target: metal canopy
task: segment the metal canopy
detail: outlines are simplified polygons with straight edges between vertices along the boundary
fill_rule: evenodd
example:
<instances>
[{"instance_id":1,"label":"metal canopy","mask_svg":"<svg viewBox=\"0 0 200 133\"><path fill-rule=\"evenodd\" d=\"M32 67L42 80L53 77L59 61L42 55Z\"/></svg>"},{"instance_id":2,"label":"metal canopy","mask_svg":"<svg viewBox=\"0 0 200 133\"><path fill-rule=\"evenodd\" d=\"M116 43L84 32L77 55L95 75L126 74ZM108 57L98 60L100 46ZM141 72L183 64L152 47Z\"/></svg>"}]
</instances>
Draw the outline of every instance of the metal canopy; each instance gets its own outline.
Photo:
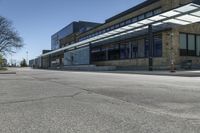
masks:
<instances>
[{"instance_id":1,"label":"metal canopy","mask_svg":"<svg viewBox=\"0 0 200 133\"><path fill-rule=\"evenodd\" d=\"M194 3L190 3L188 4L171 10L148 18L119 28L94 37L78 42L73 44L56 50L42 55L40 56L45 56L56 53L57 52L71 49L75 48L79 48L84 46L88 46L93 43L95 43L124 35L146 29L148 28L148 25L156 26L169 23L172 24L185 25L192 24L198 22L200 22L200 5Z\"/></svg>"}]
</instances>

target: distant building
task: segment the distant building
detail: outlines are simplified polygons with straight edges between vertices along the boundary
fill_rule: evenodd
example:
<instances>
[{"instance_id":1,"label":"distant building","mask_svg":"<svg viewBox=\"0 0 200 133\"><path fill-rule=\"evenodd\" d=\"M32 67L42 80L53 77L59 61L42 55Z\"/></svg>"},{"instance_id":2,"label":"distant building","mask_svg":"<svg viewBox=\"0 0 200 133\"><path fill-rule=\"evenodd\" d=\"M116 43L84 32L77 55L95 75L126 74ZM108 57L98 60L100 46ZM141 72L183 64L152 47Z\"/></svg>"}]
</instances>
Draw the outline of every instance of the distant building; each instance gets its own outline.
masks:
<instances>
[{"instance_id":1,"label":"distant building","mask_svg":"<svg viewBox=\"0 0 200 133\"><path fill-rule=\"evenodd\" d=\"M56 33L51 36L51 50L44 50L43 49L42 54L47 54L50 52L55 51L61 48L63 48L79 41L77 37L78 35L83 33L101 24L98 23L82 21L78 21L80 22L73 22L62 29ZM37 58L29 61L30 66L37 68L49 68L53 67L55 68L64 66L65 63L66 65L66 59L71 57L63 57L67 55L65 55L65 51L64 51L53 54L50 56L45 56L44 58L40 57ZM88 59L89 61L89 57L87 57ZM86 51L89 52L89 50ZM88 61L87 62L88 64Z\"/></svg>"},{"instance_id":2,"label":"distant building","mask_svg":"<svg viewBox=\"0 0 200 133\"><path fill-rule=\"evenodd\" d=\"M78 22L73 22L62 29L53 35L52 34L51 41L51 50L55 50L69 45L77 42L78 41L77 39L77 35L81 33L83 33L89 30L98 25L100 24L98 23L90 22L80 21Z\"/></svg>"},{"instance_id":3,"label":"distant building","mask_svg":"<svg viewBox=\"0 0 200 133\"><path fill-rule=\"evenodd\" d=\"M34 64L35 59L31 59L33 60L29 60L29 67L32 67L33 69L35 62Z\"/></svg>"}]
</instances>

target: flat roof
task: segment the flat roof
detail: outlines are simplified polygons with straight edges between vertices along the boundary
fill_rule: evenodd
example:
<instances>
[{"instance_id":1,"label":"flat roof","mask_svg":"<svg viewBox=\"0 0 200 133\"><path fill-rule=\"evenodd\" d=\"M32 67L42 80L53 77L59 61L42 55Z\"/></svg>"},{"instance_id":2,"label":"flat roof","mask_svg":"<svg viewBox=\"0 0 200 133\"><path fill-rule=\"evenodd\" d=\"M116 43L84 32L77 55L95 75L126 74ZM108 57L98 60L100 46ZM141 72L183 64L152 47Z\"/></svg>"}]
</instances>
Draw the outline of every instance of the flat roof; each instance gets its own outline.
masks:
<instances>
[{"instance_id":1,"label":"flat roof","mask_svg":"<svg viewBox=\"0 0 200 133\"><path fill-rule=\"evenodd\" d=\"M124 16L128 14L138 10L149 5L159 1L161 0L145 0L145 1L141 3L136 6L133 7L129 9L114 16L106 20L106 24L108 22L110 22Z\"/></svg>"},{"instance_id":2,"label":"flat roof","mask_svg":"<svg viewBox=\"0 0 200 133\"><path fill-rule=\"evenodd\" d=\"M62 51L67 50L71 50L77 48L83 47L84 46L88 46L91 44L106 40L125 35L136 32L142 30L147 29L148 27L148 25L157 26L170 23L170 24L185 25L191 24L195 23L200 22L200 5L192 2L191 3L184 5L159 14L142 20L134 23L132 23L123 27L121 27L112 31L99 35L90 38L73 44L50 52L42 55L40 56L45 56L56 53Z\"/></svg>"}]
</instances>

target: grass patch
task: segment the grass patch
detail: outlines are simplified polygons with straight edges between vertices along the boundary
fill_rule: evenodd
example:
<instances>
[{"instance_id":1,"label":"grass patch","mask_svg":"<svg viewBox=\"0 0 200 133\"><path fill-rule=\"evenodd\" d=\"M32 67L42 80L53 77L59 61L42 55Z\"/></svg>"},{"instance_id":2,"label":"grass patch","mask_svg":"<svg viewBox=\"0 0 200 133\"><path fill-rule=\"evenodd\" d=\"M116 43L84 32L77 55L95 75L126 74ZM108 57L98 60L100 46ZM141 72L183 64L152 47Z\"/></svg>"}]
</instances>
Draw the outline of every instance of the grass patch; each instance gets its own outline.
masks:
<instances>
[{"instance_id":1,"label":"grass patch","mask_svg":"<svg viewBox=\"0 0 200 133\"><path fill-rule=\"evenodd\" d=\"M2 67L0 67L0 71L6 71L7 69L8 68Z\"/></svg>"}]
</instances>

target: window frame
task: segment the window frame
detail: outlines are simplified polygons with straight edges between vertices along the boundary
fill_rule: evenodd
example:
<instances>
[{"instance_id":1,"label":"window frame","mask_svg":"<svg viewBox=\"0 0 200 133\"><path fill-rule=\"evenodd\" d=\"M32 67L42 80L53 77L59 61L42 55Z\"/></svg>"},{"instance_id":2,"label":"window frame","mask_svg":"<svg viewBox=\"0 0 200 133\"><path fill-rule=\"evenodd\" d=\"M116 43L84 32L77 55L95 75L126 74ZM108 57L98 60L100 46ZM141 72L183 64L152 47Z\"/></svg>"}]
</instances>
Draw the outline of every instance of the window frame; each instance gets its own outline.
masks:
<instances>
[{"instance_id":1,"label":"window frame","mask_svg":"<svg viewBox=\"0 0 200 133\"><path fill-rule=\"evenodd\" d=\"M179 55L182 56L197 57L198 57L197 52L197 36L200 36L200 34L188 33L184 32L180 32L179 35ZM189 37L188 36L190 35L194 35L195 50L192 51L191 49L189 52ZM186 49L181 49L180 44L181 43L180 40L180 36L181 34L185 34L186 36Z\"/></svg>"}]
</instances>

